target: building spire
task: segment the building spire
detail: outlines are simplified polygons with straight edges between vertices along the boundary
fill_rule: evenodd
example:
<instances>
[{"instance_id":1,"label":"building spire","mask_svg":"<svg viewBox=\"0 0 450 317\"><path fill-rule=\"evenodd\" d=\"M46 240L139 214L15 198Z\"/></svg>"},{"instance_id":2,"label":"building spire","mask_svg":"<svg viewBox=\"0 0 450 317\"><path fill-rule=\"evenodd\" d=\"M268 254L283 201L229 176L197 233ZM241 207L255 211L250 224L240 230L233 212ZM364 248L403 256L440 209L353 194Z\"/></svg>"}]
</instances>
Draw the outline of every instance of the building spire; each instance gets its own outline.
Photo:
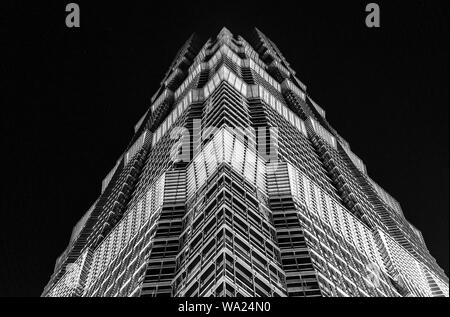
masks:
<instances>
[{"instance_id":1,"label":"building spire","mask_svg":"<svg viewBox=\"0 0 450 317\"><path fill-rule=\"evenodd\" d=\"M221 30L218 35L218 38L228 37L232 37L234 35L224 26Z\"/></svg>"}]
</instances>

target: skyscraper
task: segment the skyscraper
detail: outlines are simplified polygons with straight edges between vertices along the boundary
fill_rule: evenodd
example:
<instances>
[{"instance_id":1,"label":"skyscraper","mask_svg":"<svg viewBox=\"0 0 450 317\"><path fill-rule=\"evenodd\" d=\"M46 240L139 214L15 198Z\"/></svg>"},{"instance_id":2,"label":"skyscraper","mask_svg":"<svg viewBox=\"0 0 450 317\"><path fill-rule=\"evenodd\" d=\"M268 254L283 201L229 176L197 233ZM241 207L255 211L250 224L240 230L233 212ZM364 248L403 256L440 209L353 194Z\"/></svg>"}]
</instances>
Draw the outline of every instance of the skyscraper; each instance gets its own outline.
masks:
<instances>
[{"instance_id":1,"label":"skyscraper","mask_svg":"<svg viewBox=\"0 0 450 317\"><path fill-rule=\"evenodd\" d=\"M352 152L350 146L327 121L325 111L308 95L306 87L298 78L275 44L256 28L249 42L223 28L218 35L199 47L197 38L192 35L179 51L151 101L149 108L134 127L135 134L128 147L102 182L101 194L73 229L68 247L56 261L55 270L42 296L297 296L304 297L339 296L448 296L448 279L428 251L420 231L407 221L398 202L370 177L362 160Z\"/></svg>"}]
</instances>

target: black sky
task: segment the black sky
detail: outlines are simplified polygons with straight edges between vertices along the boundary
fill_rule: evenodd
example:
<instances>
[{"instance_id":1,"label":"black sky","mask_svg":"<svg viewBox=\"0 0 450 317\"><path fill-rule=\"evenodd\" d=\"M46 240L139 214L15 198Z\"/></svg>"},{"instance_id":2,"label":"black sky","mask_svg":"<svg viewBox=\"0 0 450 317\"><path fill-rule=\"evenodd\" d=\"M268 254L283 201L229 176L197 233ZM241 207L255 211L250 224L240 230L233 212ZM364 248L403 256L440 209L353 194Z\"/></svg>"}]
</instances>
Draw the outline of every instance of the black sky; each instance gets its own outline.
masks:
<instances>
[{"instance_id":1,"label":"black sky","mask_svg":"<svg viewBox=\"0 0 450 317\"><path fill-rule=\"evenodd\" d=\"M81 10L81 29L65 28L65 3L43 4L25 4L15 1L3 6L0 32L2 57L1 127L3 174L1 201L0 260L0 296L38 296L52 273L55 259L66 247L73 226L100 194L101 180L113 166L132 136L134 125L144 112L177 51L193 31L205 41L226 25L232 32L245 36L255 25L276 43L312 96L327 112L328 121L350 142L353 151L365 161L370 176L400 201L407 219L422 231L431 253L448 274L449 270L448 92L449 79L448 20L448 1L378 1L381 7L381 29L368 29L365 25L365 6L369 1L333 1L333 3L313 1L257 3L221 1L217 3L168 2L165 8L149 4L79 2Z\"/></svg>"}]
</instances>

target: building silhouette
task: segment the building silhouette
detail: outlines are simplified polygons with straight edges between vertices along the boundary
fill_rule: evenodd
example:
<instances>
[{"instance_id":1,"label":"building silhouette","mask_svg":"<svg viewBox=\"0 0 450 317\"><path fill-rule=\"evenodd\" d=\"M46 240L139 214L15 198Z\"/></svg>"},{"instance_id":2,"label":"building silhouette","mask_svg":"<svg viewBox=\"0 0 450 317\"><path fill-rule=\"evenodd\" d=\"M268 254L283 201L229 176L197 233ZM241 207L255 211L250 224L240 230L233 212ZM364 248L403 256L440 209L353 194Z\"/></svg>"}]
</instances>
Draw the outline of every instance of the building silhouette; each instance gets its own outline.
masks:
<instances>
[{"instance_id":1,"label":"building silhouette","mask_svg":"<svg viewBox=\"0 0 450 317\"><path fill-rule=\"evenodd\" d=\"M136 125L133 139L103 182L100 196L75 226L68 247L56 261L55 270L42 296L296 296L305 297L334 296L449 296L448 279L429 252L420 231L406 220L399 203L370 177L362 160L353 153L349 145L327 121L325 111L310 98L306 88L274 43L256 28L248 41L223 28L217 37L209 39L201 48L195 35L191 36L179 51L151 101L149 108Z\"/></svg>"}]
</instances>

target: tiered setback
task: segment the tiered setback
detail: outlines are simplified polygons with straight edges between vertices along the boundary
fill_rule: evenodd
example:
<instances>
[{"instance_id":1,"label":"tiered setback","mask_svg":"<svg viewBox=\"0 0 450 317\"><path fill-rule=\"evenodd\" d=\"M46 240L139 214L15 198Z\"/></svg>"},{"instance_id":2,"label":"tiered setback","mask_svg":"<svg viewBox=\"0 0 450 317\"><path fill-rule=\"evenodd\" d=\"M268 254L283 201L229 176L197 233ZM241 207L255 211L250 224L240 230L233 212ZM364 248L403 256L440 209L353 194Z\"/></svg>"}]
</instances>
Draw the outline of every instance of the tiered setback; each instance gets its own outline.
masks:
<instances>
[{"instance_id":1,"label":"tiered setback","mask_svg":"<svg viewBox=\"0 0 450 317\"><path fill-rule=\"evenodd\" d=\"M365 164L327 121L324 110L308 96L306 89L274 43L256 28L249 44L240 36L233 36L225 27L216 38L208 40L199 50L195 36L190 37L180 50L145 113L134 127L135 134L129 146L103 181L101 195L75 227L68 247L57 260L54 273L42 296L296 296L307 297L330 296L448 296L448 279L428 251L420 231L406 220L399 203L368 176Z\"/></svg>"}]
</instances>

